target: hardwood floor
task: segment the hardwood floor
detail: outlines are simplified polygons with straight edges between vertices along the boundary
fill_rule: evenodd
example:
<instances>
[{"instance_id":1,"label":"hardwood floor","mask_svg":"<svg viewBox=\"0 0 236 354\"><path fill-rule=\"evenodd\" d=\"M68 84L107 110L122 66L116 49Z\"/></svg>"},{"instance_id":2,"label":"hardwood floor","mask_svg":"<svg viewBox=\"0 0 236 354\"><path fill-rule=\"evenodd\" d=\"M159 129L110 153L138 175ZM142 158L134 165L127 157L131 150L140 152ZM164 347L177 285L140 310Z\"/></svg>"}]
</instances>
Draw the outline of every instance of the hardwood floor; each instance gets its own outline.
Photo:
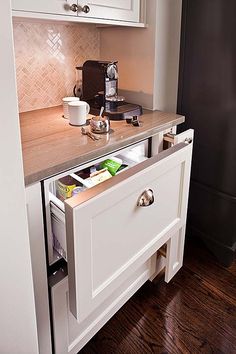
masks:
<instances>
[{"instance_id":1,"label":"hardwood floor","mask_svg":"<svg viewBox=\"0 0 236 354\"><path fill-rule=\"evenodd\" d=\"M156 280L152 283L148 281L93 338L80 352L80 354L123 354L156 353L169 354L192 353L236 354L236 260L230 268L225 268L219 265L207 250L198 242L192 240L187 242L185 254L184 266L168 285L162 279Z\"/></svg>"}]
</instances>

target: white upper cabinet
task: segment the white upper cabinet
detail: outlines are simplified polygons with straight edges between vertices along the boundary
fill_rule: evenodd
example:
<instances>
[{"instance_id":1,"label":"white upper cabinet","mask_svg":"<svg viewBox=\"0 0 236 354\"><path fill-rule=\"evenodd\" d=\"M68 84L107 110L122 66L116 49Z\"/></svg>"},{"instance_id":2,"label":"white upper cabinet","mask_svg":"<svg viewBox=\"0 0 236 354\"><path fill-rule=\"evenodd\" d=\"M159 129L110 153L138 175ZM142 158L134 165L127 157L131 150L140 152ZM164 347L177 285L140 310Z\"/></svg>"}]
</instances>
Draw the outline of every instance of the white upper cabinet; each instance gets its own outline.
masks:
<instances>
[{"instance_id":1,"label":"white upper cabinet","mask_svg":"<svg viewBox=\"0 0 236 354\"><path fill-rule=\"evenodd\" d=\"M75 16L76 14L71 9L71 5L75 3L77 4L77 1L69 0L42 0L38 1L20 0L12 0L12 9L16 11L28 12L33 13L38 13L51 14L60 15Z\"/></svg>"},{"instance_id":2,"label":"white upper cabinet","mask_svg":"<svg viewBox=\"0 0 236 354\"><path fill-rule=\"evenodd\" d=\"M94 0L90 1L80 0L43 0L39 1L19 0L12 0L12 4L13 16L22 17L46 19L80 22L121 25L143 27L144 25L143 20L144 16L145 0Z\"/></svg>"},{"instance_id":3,"label":"white upper cabinet","mask_svg":"<svg viewBox=\"0 0 236 354\"><path fill-rule=\"evenodd\" d=\"M118 20L126 21L139 22L140 1L134 0L114 0L110 1L108 0L104 0L82 1L78 0L78 15L80 16L100 18ZM90 11L87 14L86 11Z\"/></svg>"}]
</instances>

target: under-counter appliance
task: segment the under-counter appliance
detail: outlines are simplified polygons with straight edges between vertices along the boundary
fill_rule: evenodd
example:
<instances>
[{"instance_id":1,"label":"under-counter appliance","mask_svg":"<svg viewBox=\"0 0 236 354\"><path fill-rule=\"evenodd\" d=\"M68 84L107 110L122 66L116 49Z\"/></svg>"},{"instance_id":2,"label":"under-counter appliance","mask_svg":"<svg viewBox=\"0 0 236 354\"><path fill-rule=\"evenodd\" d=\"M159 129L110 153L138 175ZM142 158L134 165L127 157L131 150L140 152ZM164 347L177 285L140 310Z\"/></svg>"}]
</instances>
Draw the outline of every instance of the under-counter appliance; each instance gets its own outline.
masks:
<instances>
[{"instance_id":1,"label":"under-counter appliance","mask_svg":"<svg viewBox=\"0 0 236 354\"><path fill-rule=\"evenodd\" d=\"M107 61L87 60L83 65L76 67L77 71L82 71L82 88L74 88L74 93L79 95L85 101L89 103L91 110L89 111L93 114L98 115L101 107L105 107L105 112L103 113L112 120L121 120L142 115L142 107L139 105L125 102L125 98L123 96L119 96L118 91L118 62L116 61L111 62Z\"/></svg>"},{"instance_id":2,"label":"under-counter appliance","mask_svg":"<svg viewBox=\"0 0 236 354\"><path fill-rule=\"evenodd\" d=\"M236 9L236 0L183 0L181 53L179 83L178 112L188 117L181 129L194 128L196 137L193 155L193 164L190 189L190 194L188 220L188 233L200 237L208 247L224 265L230 265L235 257L236 243L236 140L235 136L236 128L236 67L235 63L236 51L235 31L236 27L235 17Z\"/></svg>"},{"instance_id":3,"label":"under-counter appliance","mask_svg":"<svg viewBox=\"0 0 236 354\"><path fill-rule=\"evenodd\" d=\"M44 180L43 184L49 265L48 269L49 279L53 349L54 354L76 354L86 343L146 281L155 277L161 270L165 269L165 279L168 283L182 266L192 149L193 132L190 130L179 135L165 137L170 143L166 151L161 151L164 131L136 143L128 144L119 150L83 164ZM113 177L95 186L91 186L90 173L96 168L115 156L125 167ZM81 193L71 197L71 190L75 188L82 188ZM173 128L169 127L165 133L172 132ZM164 251L158 252L164 245Z\"/></svg>"}]
</instances>

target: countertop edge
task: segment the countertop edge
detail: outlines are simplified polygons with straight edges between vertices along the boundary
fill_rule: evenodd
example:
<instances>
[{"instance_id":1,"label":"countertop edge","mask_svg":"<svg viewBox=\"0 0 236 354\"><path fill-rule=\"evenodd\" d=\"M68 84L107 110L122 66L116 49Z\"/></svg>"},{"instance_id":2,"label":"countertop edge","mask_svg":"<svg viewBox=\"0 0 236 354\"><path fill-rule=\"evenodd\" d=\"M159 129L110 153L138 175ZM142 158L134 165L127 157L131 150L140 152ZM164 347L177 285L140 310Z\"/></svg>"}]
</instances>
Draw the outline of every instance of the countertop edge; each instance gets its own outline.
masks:
<instances>
[{"instance_id":1,"label":"countertop edge","mask_svg":"<svg viewBox=\"0 0 236 354\"><path fill-rule=\"evenodd\" d=\"M157 127L149 129L134 136L126 138L121 141L115 143L110 146L105 146L93 152L82 155L61 164L56 165L38 172L25 176L25 186L27 187L33 184L40 182L45 179L49 178L54 175L58 174L75 167L100 157L119 150L125 147L133 144L153 136L162 131L175 126L179 125L185 121L185 116L179 116L168 123L163 124Z\"/></svg>"}]
</instances>

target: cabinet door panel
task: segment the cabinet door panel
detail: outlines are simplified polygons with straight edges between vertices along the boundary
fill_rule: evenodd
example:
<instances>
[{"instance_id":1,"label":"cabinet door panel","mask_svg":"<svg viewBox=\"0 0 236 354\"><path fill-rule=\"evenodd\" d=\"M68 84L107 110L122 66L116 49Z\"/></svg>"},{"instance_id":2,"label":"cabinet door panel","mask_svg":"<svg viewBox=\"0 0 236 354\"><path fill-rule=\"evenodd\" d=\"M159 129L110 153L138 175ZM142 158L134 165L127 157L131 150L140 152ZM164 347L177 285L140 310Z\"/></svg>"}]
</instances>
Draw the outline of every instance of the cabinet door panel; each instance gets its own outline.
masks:
<instances>
[{"instance_id":1,"label":"cabinet door panel","mask_svg":"<svg viewBox=\"0 0 236 354\"><path fill-rule=\"evenodd\" d=\"M155 270L155 262L148 260L131 275L119 288L82 322L78 323L70 311L68 301L68 293L69 293L67 277L60 280L58 278L65 276L65 271L60 270L48 280L49 281L51 292L51 304L53 323L54 353L57 354L73 354L78 353L81 349L91 338L120 308L151 276ZM57 278L56 282L52 279L53 277Z\"/></svg>"},{"instance_id":2,"label":"cabinet door panel","mask_svg":"<svg viewBox=\"0 0 236 354\"><path fill-rule=\"evenodd\" d=\"M78 1L81 11L79 11L79 16L90 17L100 18L106 19L126 21L139 22L140 6L140 0L111 0L113 1L107 0L93 0L91 1ZM82 9L84 5L89 6L90 10L87 14L83 13Z\"/></svg>"},{"instance_id":3,"label":"cabinet door panel","mask_svg":"<svg viewBox=\"0 0 236 354\"><path fill-rule=\"evenodd\" d=\"M77 0L73 1L74 0L42 0L38 1L20 0L12 0L12 8L13 10L29 12L36 12L48 14L54 14L63 15L76 16L77 14L70 10L70 5L74 4L73 3L77 4Z\"/></svg>"},{"instance_id":4,"label":"cabinet door panel","mask_svg":"<svg viewBox=\"0 0 236 354\"><path fill-rule=\"evenodd\" d=\"M68 256L70 308L77 320L81 321L85 318L107 298L139 266L149 258L174 234L185 224L192 149L192 144L188 145L181 143L145 161L125 172L70 199L65 202L66 220L67 248ZM154 203L146 207L136 205L143 190L152 189L154 196Z\"/></svg>"}]
</instances>

